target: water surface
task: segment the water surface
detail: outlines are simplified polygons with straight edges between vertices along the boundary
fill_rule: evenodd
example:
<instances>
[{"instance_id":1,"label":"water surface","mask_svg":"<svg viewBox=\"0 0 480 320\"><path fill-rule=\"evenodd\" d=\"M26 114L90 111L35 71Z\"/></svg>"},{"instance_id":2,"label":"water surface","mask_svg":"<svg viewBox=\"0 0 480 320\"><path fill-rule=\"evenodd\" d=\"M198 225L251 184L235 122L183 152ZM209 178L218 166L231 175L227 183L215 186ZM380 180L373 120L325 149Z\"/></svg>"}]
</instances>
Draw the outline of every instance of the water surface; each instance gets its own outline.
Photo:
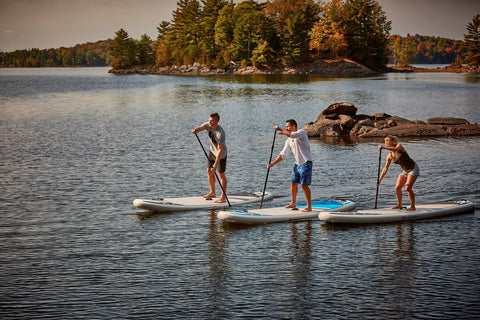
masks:
<instances>
[{"instance_id":1,"label":"water surface","mask_svg":"<svg viewBox=\"0 0 480 320\"><path fill-rule=\"evenodd\" d=\"M106 68L66 69L0 69L0 310L3 319L79 319L92 318L165 319L239 319L248 318L299 319L477 319L480 315L480 227L479 213L409 223L355 227L331 227L318 221L238 227L219 222L214 210L152 215L132 207L133 198L195 195L207 193L204 155L195 137L188 130L207 120L210 111L218 111L227 134L229 192L262 190L273 137L272 125L283 125L286 119L294 118L301 124L315 120L319 113L333 102L353 102L364 115L381 112L424 121L431 117L454 116L480 123L478 76L455 74L391 74L366 77L264 76L176 77L165 76L109 75ZM480 137L409 139L401 142L419 165L422 173L415 186L418 202L464 199L480 204ZM373 208L375 198L379 140L362 143L311 139L314 164L312 192L314 200L347 199L355 201L360 209ZM279 206L288 203L289 173L293 164L293 156L270 170L267 189L279 196L265 206ZM379 206L394 205L394 185L399 169L392 166L379 191ZM280 151L285 138L276 136L275 155ZM207 144L206 135L200 135L203 145Z\"/></svg>"}]
</instances>

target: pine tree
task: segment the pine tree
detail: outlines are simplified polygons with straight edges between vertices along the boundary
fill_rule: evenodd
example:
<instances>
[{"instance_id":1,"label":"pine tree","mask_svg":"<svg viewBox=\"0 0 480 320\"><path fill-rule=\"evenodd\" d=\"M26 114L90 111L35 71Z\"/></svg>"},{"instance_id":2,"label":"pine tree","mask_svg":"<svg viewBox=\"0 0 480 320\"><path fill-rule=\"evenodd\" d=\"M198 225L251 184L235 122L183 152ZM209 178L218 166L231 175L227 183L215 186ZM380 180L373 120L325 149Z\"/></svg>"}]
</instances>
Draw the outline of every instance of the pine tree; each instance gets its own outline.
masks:
<instances>
[{"instance_id":1,"label":"pine tree","mask_svg":"<svg viewBox=\"0 0 480 320\"><path fill-rule=\"evenodd\" d=\"M469 65L476 66L480 66L480 14L473 17L472 22L468 23L467 28L468 33L464 36L465 46L467 50L465 60Z\"/></svg>"},{"instance_id":2,"label":"pine tree","mask_svg":"<svg viewBox=\"0 0 480 320\"><path fill-rule=\"evenodd\" d=\"M140 65L146 66L153 65L154 63L153 51L152 46L153 41L152 40L147 34L143 34L145 35L142 35L140 40L137 45L137 49L138 63Z\"/></svg>"},{"instance_id":3,"label":"pine tree","mask_svg":"<svg viewBox=\"0 0 480 320\"><path fill-rule=\"evenodd\" d=\"M219 68L224 68L228 66L232 58L232 47L234 31L235 24L234 23L234 15L233 13L235 6L233 2L229 2L219 11L219 15L214 29L215 33L215 45L217 52L215 59L215 65Z\"/></svg>"},{"instance_id":4,"label":"pine tree","mask_svg":"<svg viewBox=\"0 0 480 320\"><path fill-rule=\"evenodd\" d=\"M133 39L129 37L128 32L123 29L123 28L116 32L116 36L112 42L110 48L110 53L114 58L112 62L112 67L115 69L121 69L128 68L136 64L136 59L135 55L136 47L135 43ZM70 56L68 59L72 59ZM66 64L71 63L70 61ZM64 61L65 64L65 58Z\"/></svg>"},{"instance_id":5,"label":"pine tree","mask_svg":"<svg viewBox=\"0 0 480 320\"><path fill-rule=\"evenodd\" d=\"M347 0L345 6L346 26L346 40L348 43L347 57L364 64L369 67L374 67L382 68L388 63L388 51L387 47L388 43L387 37L391 28L391 22L387 21L385 13L377 2L373 0Z\"/></svg>"},{"instance_id":6,"label":"pine tree","mask_svg":"<svg viewBox=\"0 0 480 320\"><path fill-rule=\"evenodd\" d=\"M172 23L171 34L168 40L172 50L172 54L173 62L177 64L192 64L198 58L199 52L200 26L201 16L200 3L196 0L179 0L177 3L177 8L173 13L173 19Z\"/></svg>"},{"instance_id":7,"label":"pine tree","mask_svg":"<svg viewBox=\"0 0 480 320\"><path fill-rule=\"evenodd\" d=\"M235 25L233 34L232 49L232 55L235 60L241 60L243 64L249 64L253 50L259 44L263 43L262 31L263 21L263 15L261 12L262 7L252 0L247 1L243 1L234 8L233 16Z\"/></svg>"},{"instance_id":8,"label":"pine tree","mask_svg":"<svg viewBox=\"0 0 480 320\"><path fill-rule=\"evenodd\" d=\"M280 57L285 63L294 65L309 60L309 51L310 33L315 23L319 19L318 15L320 11L320 7L312 0L273 0L266 3L265 14L274 21L276 33L279 37L279 46L278 50ZM275 48L274 43L271 47Z\"/></svg>"},{"instance_id":9,"label":"pine tree","mask_svg":"<svg viewBox=\"0 0 480 320\"><path fill-rule=\"evenodd\" d=\"M215 43L215 26L219 17L219 13L222 8L227 4L227 0L202 0L203 8L202 7L201 28L201 37L200 41L201 55L201 63L210 63L214 61L217 53L217 47Z\"/></svg>"}]
</instances>

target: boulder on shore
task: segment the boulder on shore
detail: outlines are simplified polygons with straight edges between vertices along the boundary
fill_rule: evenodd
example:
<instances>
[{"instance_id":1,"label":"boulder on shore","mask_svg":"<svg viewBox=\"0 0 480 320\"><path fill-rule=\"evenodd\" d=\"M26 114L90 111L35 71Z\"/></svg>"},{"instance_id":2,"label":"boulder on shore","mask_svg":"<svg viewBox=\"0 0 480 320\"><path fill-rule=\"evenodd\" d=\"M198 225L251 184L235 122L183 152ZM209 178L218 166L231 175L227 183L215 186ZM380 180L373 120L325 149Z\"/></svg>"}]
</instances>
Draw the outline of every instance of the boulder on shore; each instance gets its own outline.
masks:
<instances>
[{"instance_id":1,"label":"boulder on shore","mask_svg":"<svg viewBox=\"0 0 480 320\"><path fill-rule=\"evenodd\" d=\"M383 113L377 113L373 115L356 115L357 109L353 104L346 102L332 104L322 111L314 122L307 123L304 129L307 133L309 137L340 137L344 136L365 137L384 137L388 135L393 135L401 137L455 136L461 136L480 135L480 125L475 124L471 124L465 119L450 117L440 117L428 119L427 122L405 119L398 116L393 116Z\"/></svg>"}]
</instances>

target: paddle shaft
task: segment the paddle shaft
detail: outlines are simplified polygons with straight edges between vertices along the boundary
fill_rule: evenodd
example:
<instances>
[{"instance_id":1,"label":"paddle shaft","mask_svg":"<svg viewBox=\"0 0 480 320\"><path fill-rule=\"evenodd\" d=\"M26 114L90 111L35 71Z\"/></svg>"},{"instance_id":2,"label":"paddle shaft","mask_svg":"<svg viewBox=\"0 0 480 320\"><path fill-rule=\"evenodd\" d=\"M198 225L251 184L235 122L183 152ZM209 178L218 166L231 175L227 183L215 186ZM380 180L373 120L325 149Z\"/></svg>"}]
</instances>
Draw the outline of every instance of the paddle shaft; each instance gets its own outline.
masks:
<instances>
[{"instance_id":1,"label":"paddle shaft","mask_svg":"<svg viewBox=\"0 0 480 320\"><path fill-rule=\"evenodd\" d=\"M260 205L260 209L262 209L264 200L264 196L265 196L266 189L269 173L270 168L267 168L267 172L265 181L263 190L261 203ZM270 164L272 160L272 157L274 149L276 134L277 130L274 130L274 134L273 141L271 148L270 158L268 163Z\"/></svg>"},{"instance_id":2,"label":"paddle shaft","mask_svg":"<svg viewBox=\"0 0 480 320\"><path fill-rule=\"evenodd\" d=\"M381 159L381 150L383 149L379 149L379 157L378 166L377 183L376 193L375 202L375 209L377 209L378 196L379 192L379 183L380 177Z\"/></svg>"},{"instance_id":3,"label":"paddle shaft","mask_svg":"<svg viewBox=\"0 0 480 320\"><path fill-rule=\"evenodd\" d=\"M220 186L228 204L231 208L231 204L224 189L218 176L216 172L214 172L214 174ZM205 155L207 159L207 161L209 160L208 155L202 143L197 134L196 132L195 135Z\"/></svg>"}]
</instances>

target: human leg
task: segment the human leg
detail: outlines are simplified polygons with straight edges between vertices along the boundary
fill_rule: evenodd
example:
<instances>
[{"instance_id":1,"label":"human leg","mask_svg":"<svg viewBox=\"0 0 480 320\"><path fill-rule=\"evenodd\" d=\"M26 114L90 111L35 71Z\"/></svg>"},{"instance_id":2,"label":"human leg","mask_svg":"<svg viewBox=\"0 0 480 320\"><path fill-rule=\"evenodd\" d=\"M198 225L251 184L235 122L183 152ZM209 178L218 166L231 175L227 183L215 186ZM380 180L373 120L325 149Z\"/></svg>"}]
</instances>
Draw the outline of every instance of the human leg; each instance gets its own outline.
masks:
<instances>
[{"instance_id":1,"label":"human leg","mask_svg":"<svg viewBox=\"0 0 480 320\"><path fill-rule=\"evenodd\" d=\"M401 174L398 177L395 189L396 193L397 203L397 205L391 209L401 209L402 207L402 200L403 196L402 193L402 189L405 184L407 180L407 178L405 175Z\"/></svg>"},{"instance_id":2,"label":"human leg","mask_svg":"<svg viewBox=\"0 0 480 320\"><path fill-rule=\"evenodd\" d=\"M311 202L311 191L308 185L302 185L302 188L305 194L305 196L307 204L306 208L303 209L302 212L308 212L312 211Z\"/></svg>"},{"instance_id":3,"label":"human leg","mask_svg":"<svg viewBox=\"0 0 480 320\"><path fill-rule=\"evenodd\" d=\"M215 186L215 177L214 172L211 168L207 168L207 174L210 191L210 192L202 197L207 198L209 198L216 197Z\"/></svg>"},{"instance_id":4,"label":"human leg","mask_svg":"<svg viewBox=\"0 0 480 320\"><path fill-rule=\"evenodd\" d=\"M301 211L306 212L312 211L311 202L311 191L309 187L311 183L312 173L312 169L313 165L312 161L307 161L299 167L300 177L300 182L306 198L307 206Z\"/></svg>"},{"instance_id":5,"label":"human leg","mask_svg":"<svg viewBox=\"0 0 480 320\"><path fill-rule=\"evenodd\" d=\"M291 203L284 207L286 208L295 208L296 206L296 199L298 191L298 183L291 183L291 189L290 187L291 197Z\"/></svg>"},{"instance_id":6,"label":"human leg","mask_svg":"<svg viewBox=\"0 0 480 320\"><path fill-rule=\"evenodd\" d=\"M298 184L300 181L299 165L295 164L292 170L292 174L290 191L291 195L291 202L284 208L292 208L290 209L296 208L296 199L298 191Z\"/></svg>"},{"instance_id":7,"label":"human leg","mask_svg":"<svg viewBox=\"0 0 480 320\"><path fill-rule=\"evenodd\" d=\"M226 172L219 172L219 177L222 188L222 190L221 197L217 200L214 202L218 203L222 203L226 202L226 195L225 195L227 188L227 179L225 173Z\"/></svg>"},{"instance_id":8,"label":"human leg","mask_svg":"<svg viewBox=\"0 0 480 320\"><path fill-rule=\"evenodd\" d=\"M411 205L407 210L408 211L414 211L416 210L415 203L415 195L413 191L413 184L416 182L417 176L411 175L410 174L407 178L406 185L405 183L405 188L407 192Z\"/></svg>"}]
</instances>

